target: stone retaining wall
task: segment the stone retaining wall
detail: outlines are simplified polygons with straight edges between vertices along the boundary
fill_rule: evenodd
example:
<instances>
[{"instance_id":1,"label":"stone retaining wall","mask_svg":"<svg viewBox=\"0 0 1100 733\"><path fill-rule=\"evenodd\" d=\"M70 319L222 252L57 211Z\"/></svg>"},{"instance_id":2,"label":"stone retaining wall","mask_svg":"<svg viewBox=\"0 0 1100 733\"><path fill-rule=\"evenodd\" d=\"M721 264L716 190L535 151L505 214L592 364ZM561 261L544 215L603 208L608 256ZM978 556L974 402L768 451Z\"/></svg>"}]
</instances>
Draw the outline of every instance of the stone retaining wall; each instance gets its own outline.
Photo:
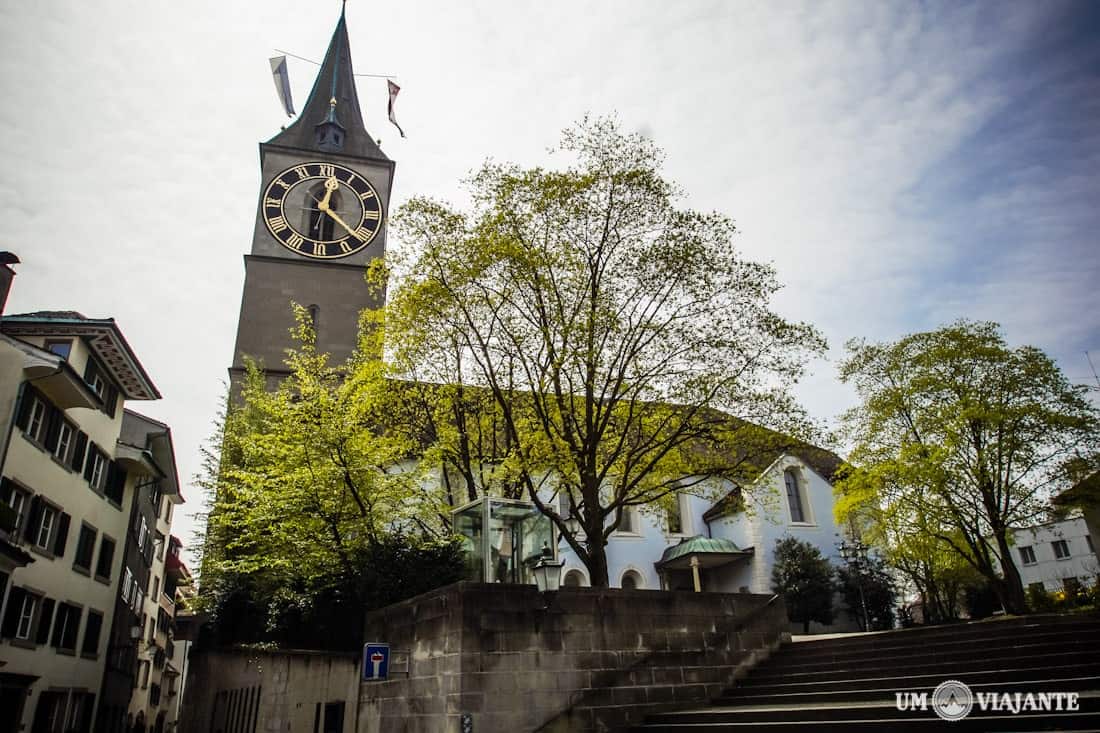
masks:
<instances>
[{"instance_id":1,"label":"stone retaining wall","mask_svg":"<svg viewBox=\"0 0 1100 733\"><path fill-rule=\"evenodd\" d=\"M391 645L390 680L360 685L358 733L459 733L463 716L469 716L475 733L619 731L640 720L646 713L699 704L714 696L778 644L788 623L782 601L763 595L568 588L543 596L532 586L458 583L368 615L365 638Z\"/></svg>"}]
</instances>

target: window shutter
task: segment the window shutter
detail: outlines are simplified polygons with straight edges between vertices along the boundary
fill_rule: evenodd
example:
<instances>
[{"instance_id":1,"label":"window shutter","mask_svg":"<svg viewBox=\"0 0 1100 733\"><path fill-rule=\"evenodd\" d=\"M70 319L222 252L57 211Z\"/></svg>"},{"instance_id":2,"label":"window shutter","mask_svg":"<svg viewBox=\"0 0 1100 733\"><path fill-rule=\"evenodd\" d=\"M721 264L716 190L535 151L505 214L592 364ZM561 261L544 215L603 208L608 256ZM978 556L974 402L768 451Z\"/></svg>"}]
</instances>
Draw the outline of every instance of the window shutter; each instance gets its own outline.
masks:
<instances>
[{"instance_id":1,"label":"window shutter","mask_svg":"<svg viewBox=\"0 0 1100 733\"><path fill-rule=\"evenodd\" d=\"M54 548L54 555L59 558L64 556L70 524L71 518L69 514L61 512Z\"/></svg>"},{"instance_id":2,"label":"window shutter","mask_svg":"<svg viewBox=\"0 0 1100 733\"><path fill-rule=\"evenodd\" d=\"M36 495L32 499L28 516L28 520L24 528L24 537L29 541L34 542L35 538L34 536L38 529L38 525L40 521L42 512L42 503L40 497Z\"/></svg>"},{"instance_id":3,"label":"window shutter","mask_svg":"<svg viewBox=\"0 0 1100 733\"><path fill-rule=\"evenodd\" d=\"M109 385L106 390L105 397L104 410L110 418L114 418L116 410L116 404L118 399L119 393L116 387Z\"/></svg>"},{"instance_id":4,"label":"window shutter","mask_svg":"<svg viewBox=\"0 0 1100 733\"><path fill-rule=\"evenodd\" d=\"M37 632L35 639L36 643L40 644L44 644L48 642L55 601L49 598L43 598L41 604Z\"/></svg>"},{"instance_id":5,"label":"window shutter","mask_svg":"<svg viewBox=\"0 0 1100 733\"><path fill-rule=\"evenodd\" d=\"M5 615L2 626L0 626L0 636L8 638L14 637L18 626L18 623L26 591L22 588L14 586L10 590L7 602L7 612Z\"/></svg>"},{"instance_id":6,"label":"window shutter","mask_svg":"<svg viewBox=\"0 0 1100 733\"><path fill-rule=\"evenodd\" d=\"M86 481L91 482L93 469L95 462L94 457L97 452L98 454L98 448L94 442L89 441L88 450L88 456L84 468L84 477Z\"/></svg>"},{"instance_id":7,"label":"window shutter","mask_svg":"<svg viewBox=\"0 0 1100 733\"><path fill-rule=\"evenodd\" d=\"M85 455L87 451L88 441L88 435L81 431L77 431L70 467L75 471L79 473L84 466Z\"/></svg>"},{"instance_id":8,"label":"window shutter","mask_svg":"<svg viewBox=\"0 0 1100 733\"><path fill-rule=\"evenodd\" d=\"M30 385L24 385L20 399L18 410L16 416L16 426L20 429L25 431L29 424L29 419L35 391Z\"/></svg>"},{"instance_id":9,"label":"window shutter","mask_svg":"<svg viewBox=\"0 0 1100 733\"><path fill-rule=\"evenodd\" d=\"M48 413L45 437L43 443L47 451L52 453L57 446L62 419L62 412L52 405L47 406Z\"/></svg>"},{"instance_id":10,"label":"window shutter","mask_svg":"<svg viewBox=\"0 0 1100 733\"><path fill-rule=\"evenodd\" d=\"M116 503L121 504L123 499L125 482L127 474L126 470L114 461L109 461L108 465L107 478L105 492L108 498L113 499Z\"/></svg>"}]
</instances>

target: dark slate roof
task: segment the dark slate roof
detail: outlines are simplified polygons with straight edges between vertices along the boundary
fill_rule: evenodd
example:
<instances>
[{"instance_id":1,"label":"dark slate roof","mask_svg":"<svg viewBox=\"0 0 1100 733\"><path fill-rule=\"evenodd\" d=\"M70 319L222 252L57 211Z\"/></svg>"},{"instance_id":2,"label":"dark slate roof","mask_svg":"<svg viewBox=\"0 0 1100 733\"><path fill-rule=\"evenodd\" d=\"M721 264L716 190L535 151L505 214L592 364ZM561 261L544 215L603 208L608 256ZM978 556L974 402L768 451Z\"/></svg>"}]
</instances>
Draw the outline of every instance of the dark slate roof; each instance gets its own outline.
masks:
<instances>
[{"instance_id":1,"label":"dark slate roof","mask_svg":"<svg viewBox=\"0 0 1100 733\"><path fill-rule=\"evenodd\" d=\"M46 310L26 313L5 315L4 319L25 319L38 321L43 320L88 321L88 320L113 321L113 319L90 319L78 312L74 311L57 311Z\"/></svg>"},{"instance_id":2,"label":"dark slate roof","mask_svg":"<svg viewBox=\"0 0 1100 733\"><path fill-rule=\"evenodd\" d=\"M345 17L342 12L310 95L297 120L271 139L267 143L300 149L328 152L317 145L316 126L328 120L332 110L330 100L336 98L335 120L347 131L341 154L385 161L389 160L365 128L356 89Z\"/></svg>"}]
</instances>

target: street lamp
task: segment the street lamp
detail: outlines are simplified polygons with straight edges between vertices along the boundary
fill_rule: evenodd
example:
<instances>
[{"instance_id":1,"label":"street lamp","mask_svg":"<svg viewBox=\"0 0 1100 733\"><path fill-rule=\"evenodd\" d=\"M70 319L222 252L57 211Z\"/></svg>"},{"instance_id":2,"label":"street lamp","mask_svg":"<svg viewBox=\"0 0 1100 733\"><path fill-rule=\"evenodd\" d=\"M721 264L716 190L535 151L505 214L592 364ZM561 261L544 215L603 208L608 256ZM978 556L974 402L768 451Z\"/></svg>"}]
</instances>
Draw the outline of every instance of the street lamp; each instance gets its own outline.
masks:
<instances>
[{"instance_id":1,"label":"street lamp","mask_svg":"<svg viewBox=\"0 0 1100 733\"><path fill-rule=\"evenodd\" d=\"M857 582L865 631L870 631L869 618L864 594L863 583L864 576L869 574L868 551L868 546L857 538L850 541L843 541L839 543L841 556L850 571L855 573Z\"/></svg>"},{"instance_id":2,"label":"street lamp","mask_svg":"<svg viewBox=\"0 0 1100 733\"><path fill-rule=\"evenodd\" d=\"M544 544L541 557L532 569L539 592L557 591L560 585L561 571L564 564L564 560L554 560L552 552L548 545Z\"/></svg>"}]
</instances>

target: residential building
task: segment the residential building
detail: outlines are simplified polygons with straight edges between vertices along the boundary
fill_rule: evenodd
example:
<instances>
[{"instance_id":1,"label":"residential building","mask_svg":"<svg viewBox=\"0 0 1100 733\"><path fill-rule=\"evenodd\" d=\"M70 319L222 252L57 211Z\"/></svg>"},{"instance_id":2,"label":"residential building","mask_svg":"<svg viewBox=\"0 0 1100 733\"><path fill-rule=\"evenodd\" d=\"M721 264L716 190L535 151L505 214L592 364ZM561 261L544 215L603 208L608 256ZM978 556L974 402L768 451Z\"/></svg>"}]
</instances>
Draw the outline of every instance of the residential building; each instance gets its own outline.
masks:
<instances>
[{"instance_id":1,"label":"residential building","mask_svg":"<svg viewBox=\"0 0 1100 733\"><path fill-rule=\"evenodd\" d=\"M1025 589L1035 588L1050 592L1064 591L1074 592L1081 587L1094 585L1100 577L1100 563L1095 552L1094 539L1083 517L1067 519L1012 531L1014 558Z\"/></svg>"},{"instance_id":2,"label":"residential building","mask_svg":"<svg viewBox=\"0 0 1100 733\"><path fill-rule=\"evenodd\" d=\"M138 487L157 471L146 456L119 443L125 402L158 399L160 395L113 319L93 319L71 311L43 311L3 317L0 325L0 420L7 430L0 448L0 496L13 526L6 538L34 560L0 577L0 686L4 705L0 731L90 731L108 656L111 618L120 589L125 538Z\"/></svg>"},{"instance_id":3,"label":"residential building","mask_svg":"<svg viewBox=\"0 0 1100 733\"><path fill-rule=\"evenodd\" d=\"M107 733L132 729L136 725L155 731L163 731L170 718L169 700L163 691L179 673L170 656L174 650L171 637L174 618L174 582L169 566L171 562L171 522L175 506L182 502L170 428L165 424L130 410L124 410L119 443L120 449L140 456L151 470L136 487L126 535L119 593L114 607L110 643L111 650L105 675L97 730Z\"/></svg>"}]
</instances>

